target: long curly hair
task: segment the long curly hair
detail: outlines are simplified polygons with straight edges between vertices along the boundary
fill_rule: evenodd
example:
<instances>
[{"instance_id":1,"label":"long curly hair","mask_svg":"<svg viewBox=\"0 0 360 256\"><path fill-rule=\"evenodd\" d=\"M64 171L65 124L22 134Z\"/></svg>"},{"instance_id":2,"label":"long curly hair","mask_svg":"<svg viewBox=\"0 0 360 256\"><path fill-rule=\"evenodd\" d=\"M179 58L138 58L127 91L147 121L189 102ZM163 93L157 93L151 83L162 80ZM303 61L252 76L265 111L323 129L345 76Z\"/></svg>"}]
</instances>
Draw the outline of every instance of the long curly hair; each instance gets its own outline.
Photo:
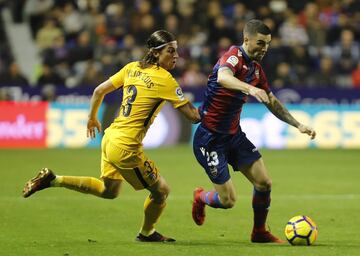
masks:
<instances>
[{"instance_id":1,"label":"long curly hair","mask_svg":"<svg viewBox=\"0 0 360 256\"><path fill-rule=\"evenodd\" d=\"M149 49L140 62L140 66L141 68L145 68L151 65L155 65L159 66L158 59L159 58L155 56L154 52L160 50L168 43L176 40L174 35L171 33L165 30L158 30L151 34L147 41L147 48Z\"/></svg>"}]
</instances>

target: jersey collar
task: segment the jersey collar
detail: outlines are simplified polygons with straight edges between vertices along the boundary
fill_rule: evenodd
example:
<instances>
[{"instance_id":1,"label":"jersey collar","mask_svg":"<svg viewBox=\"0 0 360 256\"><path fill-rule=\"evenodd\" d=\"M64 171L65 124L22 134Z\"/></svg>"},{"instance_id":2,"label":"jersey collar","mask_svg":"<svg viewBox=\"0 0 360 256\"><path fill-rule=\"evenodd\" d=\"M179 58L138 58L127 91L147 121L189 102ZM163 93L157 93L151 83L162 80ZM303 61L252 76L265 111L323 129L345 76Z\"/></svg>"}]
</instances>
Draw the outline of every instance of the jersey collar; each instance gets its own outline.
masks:
<instances>
[{"instance_id":1,"label":"jersey collar","mask_svg":"<svg viewBox=\"0 0 360 256\"><path fill-rule=\"evenodd\" d=\"M239 48L241 51L244 58L247 63L252 63L252 61L248 55L246 53L242 46L239 46Z\"/></svg>"}]
</instances>

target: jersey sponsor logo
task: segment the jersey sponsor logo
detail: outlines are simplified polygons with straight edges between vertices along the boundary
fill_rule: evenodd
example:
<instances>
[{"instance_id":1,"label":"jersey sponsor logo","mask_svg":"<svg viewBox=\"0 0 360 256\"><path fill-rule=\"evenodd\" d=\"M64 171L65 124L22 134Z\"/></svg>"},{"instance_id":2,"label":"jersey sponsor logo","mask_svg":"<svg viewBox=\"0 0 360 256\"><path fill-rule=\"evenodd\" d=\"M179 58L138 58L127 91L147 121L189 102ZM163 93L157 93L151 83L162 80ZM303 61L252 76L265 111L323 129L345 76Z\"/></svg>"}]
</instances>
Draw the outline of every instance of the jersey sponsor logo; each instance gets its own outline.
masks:
<instances>
[{"instance_id":1,"label":"jersey sponsor logo","mask_svg":"<svg viewBox=\"0 0 360 256\"><path fill-rule=\"evenodd\" d=\"M178 97L180 100L184 100L184 95L181 88L179 87L177 87L175 92Z\"/></svg>"},{"instance_id":2,"label":"jersey sponsor logo","mask_svg":"<svg viewBox=\"0 0 360 256\"><path fill-rule=\"evenodd\" d=\"M239 61L239 59L235 56L233 55L231 56L225 61L235 67L238 63Z\"/></svg>"},{"instance_id":3,"label":"jersey sponsor logo","mask_svg":"<svg viewBox=\"0 0 360 256\"><path fill-rule=\"evenodd\" d=\"M236 54L240 57L242 57L242 53L238 48L238 54Z\"/></svg>"}]
</instances>

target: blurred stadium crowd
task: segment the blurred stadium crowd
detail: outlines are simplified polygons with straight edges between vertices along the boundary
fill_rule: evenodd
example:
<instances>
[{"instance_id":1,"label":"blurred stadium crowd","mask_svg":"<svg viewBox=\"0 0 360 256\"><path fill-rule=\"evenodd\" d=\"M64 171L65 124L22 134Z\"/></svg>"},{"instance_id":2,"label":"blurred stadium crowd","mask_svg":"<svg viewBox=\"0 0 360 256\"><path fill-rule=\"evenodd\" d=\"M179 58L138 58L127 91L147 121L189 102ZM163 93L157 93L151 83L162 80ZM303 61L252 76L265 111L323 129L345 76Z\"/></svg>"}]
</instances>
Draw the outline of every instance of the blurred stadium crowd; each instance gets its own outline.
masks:
<instances>
[{"instance_id":1,"label":"blurred stadium crowd","mask_svg":"<svg viewBox=\"0 0 360 256\"><path fill-rule=\"evenodd\" d=\"M129 61L141 59L145 50L144 46L149 34L158 29L165 29L175 34L178 40L180 58L176 69L173 73L183 87L205 86L208 74L220 55L233 44L241 44L243 27L246 21L252 18L262 19L273 30L271 46L262 63L272 87L279 88L285 87L302 88L336 87L345 88L360 87L360 0L318 0L310 1L288 0L245 0L241 1L229 0L68 0L18 0L14 1L0 1L0 9L9 8L14 23L28 25L32 36L32 41L23 44L35 44L40 62L34 66L34 71L31 77L24 75L16 60L3 23L0 19L0 86L25 86L40 87L50 84L72 88L87 86L94 87L113 74Z\"/></svg>"}]
</instances>

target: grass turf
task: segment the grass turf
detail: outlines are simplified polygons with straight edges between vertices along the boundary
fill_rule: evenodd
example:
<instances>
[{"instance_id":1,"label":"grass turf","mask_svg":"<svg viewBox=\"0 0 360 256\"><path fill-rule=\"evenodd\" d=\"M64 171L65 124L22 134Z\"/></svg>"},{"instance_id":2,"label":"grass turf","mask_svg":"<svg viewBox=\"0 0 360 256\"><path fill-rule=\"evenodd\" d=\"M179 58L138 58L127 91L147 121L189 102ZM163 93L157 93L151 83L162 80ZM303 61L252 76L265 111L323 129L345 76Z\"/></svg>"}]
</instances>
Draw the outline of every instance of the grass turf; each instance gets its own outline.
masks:
<instances>
[{"instance_id":1,"label":"grass turf","mask_svg":"<svg viewBox=\"0 0 360 256\"><path fill-rule=\"evenodd\" d=\"M172 188L167 207L157 227L159 232L177 239L175 244L152 244L136 243L134 239L141 225L143 201L147 193L143 191L135 192L129 185L125 184L118 199L106 200L63 189L54 188L39 192L27 199L21 198L21 191L25 181L35 175L39 168L45 166L52 168L57 174L72 175L99 176L100 149L4 150L0 150L0 206L1 212L0 231L0 255L8 256L13 255L67 255L133 255L137 256L168 255L174 256L187 255L201 256L242 255L276 255L287 256L299 255L308 256L357 255L360 248L359 228L360 192L357 184L360 178L359 165L359 150L303 150L279 151L261 150L273 181L272 202L268 222L273 233L284 239L283 230L288 219L293 216L301 214L308 215L319 225L319 236L314 246L306 247L297 247L286 244L251 244L249 239L252 223L251 195L252 187L240 173L231 173L238 195L238 200L234 209L224 210L207 208L207 216L205 224L198 228L191 219L191 209L192 191L197 186L202 186L210 190L211 186L205 174L197 163L188 145L146 151L148 156L155 160L163 175Z\"/></svg>"}]
</instances>

